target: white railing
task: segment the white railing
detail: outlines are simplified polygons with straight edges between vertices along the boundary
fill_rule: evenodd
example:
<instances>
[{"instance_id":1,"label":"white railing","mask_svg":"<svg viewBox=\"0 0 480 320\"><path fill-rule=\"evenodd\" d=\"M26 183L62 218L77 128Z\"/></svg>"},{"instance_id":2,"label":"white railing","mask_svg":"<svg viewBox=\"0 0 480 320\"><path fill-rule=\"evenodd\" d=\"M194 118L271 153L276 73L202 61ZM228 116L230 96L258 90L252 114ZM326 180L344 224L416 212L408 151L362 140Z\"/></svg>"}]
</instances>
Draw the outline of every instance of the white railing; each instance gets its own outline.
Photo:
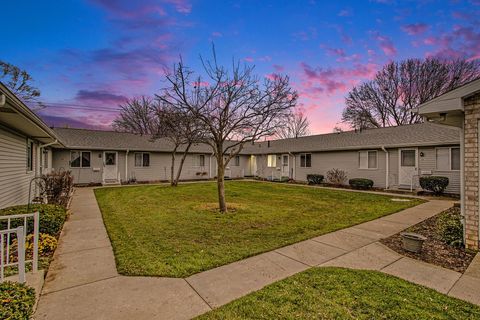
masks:
<instances>
[{"instance_id":1,"label":"white railing","mask_svg":"<svg viewBox=\"0 0 480 320\"><path fill-rule=\"evenodd\" d=\"M0 260L0 282L3 282L5 277L5 268L10 267L17 266L18 270L18 282L23 283L25 282L25 236L24 227L19 227L14 229L0 230L0 246L1 244L0 253L1 253ZM9 240L11 234L15 234L17 239L17 261L13 262L10 261L10 247ZM4 256L6 251L6 257Z\"/></svg>"},{"instance_id":2,"label":"white railing","mask_svg":"<svg viewBox=\"0 0 480 320\"><path fill-rule=\"evenodd\" d=\"M4 281L4 272L6 267L10 267L17 266L19 274L19 282L25 282L25 267L26 263L32 263L32 272L37 272L38 268L38 253L39 231L39 211L32 213L14 215L0 216L0 222L7 220L7 226L6 230L1 230L0 233L1 237L0 241L1 246L0 251L0 281ZM25 251L25 241L28 231L28 219L33 219L33 250L32 259L26 260ZM11 261L10 254L10 247L13 241L12 234L16 234L17 246L17 261ZM12 220L18 220L23 221L23 225L16 228L12 228Z\"/></svg>"}]
</instances>

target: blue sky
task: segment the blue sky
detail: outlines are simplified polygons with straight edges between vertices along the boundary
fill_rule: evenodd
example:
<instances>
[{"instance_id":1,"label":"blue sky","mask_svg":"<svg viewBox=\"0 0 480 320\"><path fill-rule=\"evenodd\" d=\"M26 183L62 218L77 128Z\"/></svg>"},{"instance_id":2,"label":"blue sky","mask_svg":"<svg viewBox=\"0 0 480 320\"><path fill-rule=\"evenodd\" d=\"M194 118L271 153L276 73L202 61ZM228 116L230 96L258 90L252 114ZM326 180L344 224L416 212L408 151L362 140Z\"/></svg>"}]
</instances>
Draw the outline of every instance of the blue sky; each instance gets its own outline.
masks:
<instances>
[{"instance_id":1,"label":"blue sky","mask_svg":"<svg viewBox=\"0 0 480 320\"><path fill-rule=\"evenodd\" d=\"M480 0L436 1L396 1L392 0L350 1L206 1L175 0L115 1L108 0L62 1L20 1L2 3L3 23L7 31L3 33L0 59L14 64L30 72L42 94L41 99L50 106L39 113L50 124L60 126L67 124L74 127L108 128L120 103L131 97L154 94L162 85L163 72L182 56L186 63L196 69L200 69L199 55L209 56L213 41L221 61L228 64L233 57L254 65L259 76L268 76L274 73L288 74L300 95L298 108L308 115L314 133L330 132L340 121L346 93L354 86L373 77L376 71L389 61L417 57L435 56L472 59L480 58Z\"/></svg>"}]
</instances>

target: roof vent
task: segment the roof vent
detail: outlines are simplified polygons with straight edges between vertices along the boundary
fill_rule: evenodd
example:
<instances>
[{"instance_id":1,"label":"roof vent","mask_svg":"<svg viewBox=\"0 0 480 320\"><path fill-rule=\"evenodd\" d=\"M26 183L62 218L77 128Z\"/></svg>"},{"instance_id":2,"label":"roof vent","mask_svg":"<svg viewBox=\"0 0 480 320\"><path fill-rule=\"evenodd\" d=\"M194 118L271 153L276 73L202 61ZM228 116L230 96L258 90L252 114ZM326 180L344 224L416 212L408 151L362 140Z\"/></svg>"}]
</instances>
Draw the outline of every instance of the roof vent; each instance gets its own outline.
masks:
<instances>
[{"instance_id":1,"label":"roof vent","mask_svg":"<svg viewBox=\"0 0 480 320\"><path fill-rule=\"evenodd\" d=\"M267 146L270 147L270 141L271 140L267 141Z\"/></svg>"}]
</instances>

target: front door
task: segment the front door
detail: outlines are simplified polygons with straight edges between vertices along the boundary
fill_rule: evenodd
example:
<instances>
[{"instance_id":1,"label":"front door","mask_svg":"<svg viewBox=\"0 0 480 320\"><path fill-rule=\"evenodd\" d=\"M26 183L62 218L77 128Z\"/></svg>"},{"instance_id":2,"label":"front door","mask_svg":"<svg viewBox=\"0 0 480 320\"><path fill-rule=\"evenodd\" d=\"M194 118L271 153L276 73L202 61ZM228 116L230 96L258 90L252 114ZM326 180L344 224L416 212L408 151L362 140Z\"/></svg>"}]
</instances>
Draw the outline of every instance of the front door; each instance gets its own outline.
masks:
<instances>
[{"instance_id":1,"label":"front door","mask_svg":"<svg viewBox=\"0 0 480 320\"><path fill-rule=\"evenodd\" d=\"M104 152L104 180L117 180L117 172L118 174L117 165L117 152L113 152L109 151L111 152Z\"/></svg>"},{"instance_id":2,"label":"front door","mask_svg":"<svg viewBox=\"0 0 480 320\"><path fill-rule=\"evenodd\" d=\"M418 168L417 161L417 149L400 149L399 180L399 185L408 186L412 186L414 176L418 174L417 169Z\"/></svg>"},{"instance_id":3,"label":"front door","mask_svg":"<svg viewBox=\"0 0 480 320\"><path fill-rule=\"evenodd\" d=\"M282 173L282 177L289 177L289 158L288 154L284 154L283 156L282 154L282 168L281 166Z\"/></svg>"}]
</instances>

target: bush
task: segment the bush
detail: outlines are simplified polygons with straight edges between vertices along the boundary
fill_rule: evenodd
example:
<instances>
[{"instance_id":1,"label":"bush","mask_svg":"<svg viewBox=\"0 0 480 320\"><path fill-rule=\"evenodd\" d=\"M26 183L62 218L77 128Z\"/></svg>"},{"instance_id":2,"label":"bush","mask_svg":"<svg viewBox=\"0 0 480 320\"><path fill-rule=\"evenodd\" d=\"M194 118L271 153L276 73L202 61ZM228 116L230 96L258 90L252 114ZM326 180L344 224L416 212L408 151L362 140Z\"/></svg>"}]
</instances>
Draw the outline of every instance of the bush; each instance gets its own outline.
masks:
<instances>
[{"instance_id":1,"label":"bush","mask_svg":"<svg viewBox=\"0 0 480 320\"><path fill-rule=\"evenodd\" d=\"M454 211L450 211L441 214L436 223L437 232L441 240L450 245L459 247L463 245L463 226L461 221L461 217L459 213Z\"/></svg>"},{"instance_id":2,"label":"bush","mask_svg":"<svg viewBox=\"0 0 480 320\"><path fill-rule=\"evenodd\" d=\"M41 177L45 180L45 191L47 195L47 199L49 204L57 204L66 207L68 203L71 193L73 190L73 177L70 171L54 171Z\"/></svg>"},{"instance_id":3,"label":"bush","mask_svg":"<svg viewBox=\"0 0 480 320\"><path fill-rule=\"evenodd\" d=\"M349 184L352 188L359 189L369 189L373 187L374 183L372 180L364 178L354 178L349 180Z\"/></svg>"},{"instance_id":4,"label":"bush","mask_svg":"<svg viewBox=\"0 0 480 320\"><path fill-rule=\"evenodd\" d=\"M427 176L425 177L420 177L419 182L420 182L420 186L425 190L430 191L437 195L443 194L444 190L445 190L449 183L449 181L448 177L436 176Z\"/></svg>"},{"instance_id":5,"label":"bush","mask_svg":"<svg viewBox=\"0 0 480 320\"><path fill-rule=\"evenodd\" d=\"M321 184L324 180L324 176L319 174L308 174L307 176L307 180L308 184Z\"/></svg>"},{"instance_id":6,"label":"bush","mask_svg":"<svg viewBox=\"0 0 480 320\"><path fill-rule=\"evenodd\" d=\"M44 233L40 233L39 235L38 252L39 256L49 256L53 254L57 246L58 242L56 238L50 235ZM25 240L25 252L27 260L33 258L33 251L34 243L33 234L29 234ZM10 251L11 257L10 256L11 261L16 261L18 245L16 238L11 245Z\"/></svg>"},{"instance_id":7,"label":"bush","mask_svg":"<svg viewBox=\"0 0 480 320\"><path fill-rule=\"evenodd\" d=\"M20 283L6 281L0 284L0 319L8 319L15 320L13 319L23 320L31 318L35 301L35 290L32 288Z\"/></svg>"},{"instance_id":8,"label":"bush","mask_svg":"<svg viewBox=\"0 0 480 320\"><path fill-rule=\"evenodd\" d=\"M332 184L337 185L343 185L347 179L347 175L345 171L340 169L334 168L330 170L329 170L326 175L327 177L327 181Z\"/></svg>"},{"instance_id":9,"label":"bush","mask_svg":"<svg viewBox=\"0 0 480 320\"><path fill-rule=\"evenodd\" d=\"M34 212L38 210L40 213L39 233L45 233L54 237L58 237L67 216L67 210L61 206L50 204L41 204L39 205L31 205L29 212ZM16 206L0 209L0 216L7 215L23 214L27 213L27 205L19 205L21 206ZM11 228L15 228L19 226L23 226L23 219L15 219L11 221ZM33 233L33 219L28 219L28 229L25 233ZM7 229L7 221L0 221L0 229Z\"/></svg>"}]
</instances>

